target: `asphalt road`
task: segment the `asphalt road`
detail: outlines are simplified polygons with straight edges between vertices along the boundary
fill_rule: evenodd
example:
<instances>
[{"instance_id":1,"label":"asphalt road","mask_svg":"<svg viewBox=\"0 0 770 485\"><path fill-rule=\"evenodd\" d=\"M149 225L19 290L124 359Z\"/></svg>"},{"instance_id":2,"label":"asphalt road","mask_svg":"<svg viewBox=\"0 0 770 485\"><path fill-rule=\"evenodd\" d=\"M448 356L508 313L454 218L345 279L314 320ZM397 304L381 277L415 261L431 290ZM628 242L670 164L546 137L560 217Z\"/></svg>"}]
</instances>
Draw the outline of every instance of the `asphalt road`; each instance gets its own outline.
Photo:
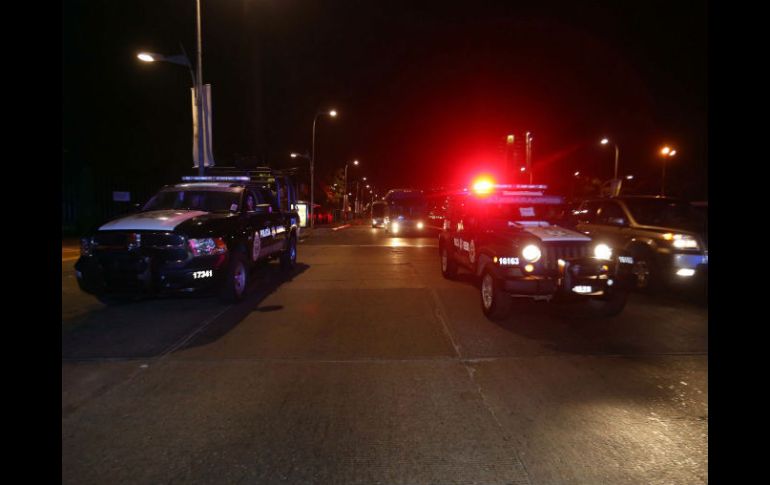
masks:
<instances>
[{"instance_id":1,"label":"asphalt road","mask_svg":"<svg viewBox=\"0 0 770 485\"><path fill-rule=\"evenodd\" d=\"M543 303L517 303L515 317L498 324L487 321L481 313L477 288L469 277L450 282L441 278L435 238L392 238L363 225L336 230L320 229L300 244L298 270L285 276L275 263L257 272L245 302L226 306L213 297L149 299L107 308L76 288L70 253L62 254L62 483L83 484L128 483L585 484L694 484L707 483L708 385L708 307L671 291L655 295L634 294L622 315L608 319L576 319Z\"/></svg>"}]
</instances>

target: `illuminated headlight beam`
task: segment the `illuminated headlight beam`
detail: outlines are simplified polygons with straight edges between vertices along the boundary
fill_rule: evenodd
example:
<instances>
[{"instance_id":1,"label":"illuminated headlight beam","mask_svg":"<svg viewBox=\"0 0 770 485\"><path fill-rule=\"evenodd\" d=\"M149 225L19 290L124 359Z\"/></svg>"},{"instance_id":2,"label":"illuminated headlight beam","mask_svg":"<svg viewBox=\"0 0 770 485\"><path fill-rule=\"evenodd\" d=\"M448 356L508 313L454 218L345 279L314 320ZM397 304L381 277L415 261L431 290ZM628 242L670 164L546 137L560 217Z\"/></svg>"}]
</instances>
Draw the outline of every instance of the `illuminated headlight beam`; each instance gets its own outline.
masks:
<instances>
[{"instance_id":1,"label":"illuminated headlight beam","mask_svg":"<svg viewBox=\"0 0 770 485\"><path fill-rule=\"evenodd\" d=\"M691 268L682 268L678 270L677 270L676 274L679 276L688 277L694 276L695 272L695 270Z\"/></svg>"}]
</instances>

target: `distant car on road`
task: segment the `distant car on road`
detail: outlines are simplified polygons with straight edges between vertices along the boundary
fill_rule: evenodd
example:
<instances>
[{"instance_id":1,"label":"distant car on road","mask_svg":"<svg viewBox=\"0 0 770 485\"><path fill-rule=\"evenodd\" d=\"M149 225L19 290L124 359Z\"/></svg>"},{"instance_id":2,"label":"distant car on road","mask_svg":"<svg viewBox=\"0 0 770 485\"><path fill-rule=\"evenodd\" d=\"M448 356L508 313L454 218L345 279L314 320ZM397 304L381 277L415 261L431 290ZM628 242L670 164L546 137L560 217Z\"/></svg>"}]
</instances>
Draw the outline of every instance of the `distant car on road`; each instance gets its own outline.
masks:
<instances>
[{"instance_id":1,"label":"distant car on road","mask_svg":"<svg viewBox=\"0 0 770 485\"><path fill-rule=\"evenodd\" d=\"M242 299L249 282L251 269L264 260L279 259L283 268L290 269L296 265L299 216L295 210L296 193L288 175L262 168L246 172L209 171L218 175L184 177L183 183L164 187L136 213L120 217L104 224L81 240L81 255L75 266L78 284L83 291L93 294L106 303L114 302L117 298L140 293L181 292L216 289L224 300L233 301Z\"/></svg>"},{"instance_id":2,"label":"distant car on road","mask_svg":"<svg viewBox=\"0 0 770 485\"><path fill-rule=\"evenodd\" d=\"M708 236L706 216L684 200L670 197L648 196L621 196L584 201L573 213L576 229L584 234L604 240L615 250L627 252L637 279L637 286L643 288L653 283L689 283L696 277L708 278Z\"/></svg>"},{"instance_id":3,"label":"distant car on road","mask_svg":"<svg viewBox=\"0 0 770 485\"><path fill-rule=\"evenodd\" d=\"M620 313L625 306L630 275L630 265L621 264L606 244L558 225L564 214L565 205L562 197L544 194L545 185L494 185L490 183L476 183L474 189L449 197L448 214L438 241L442 274L447 278L454 278L461 267L480 278L481 308L486 317L495 320L505 318L511 313L511 297L522 297L540 300L571 301L584 305L597 314L608 316Z\"/></svg>"}]
</instances>

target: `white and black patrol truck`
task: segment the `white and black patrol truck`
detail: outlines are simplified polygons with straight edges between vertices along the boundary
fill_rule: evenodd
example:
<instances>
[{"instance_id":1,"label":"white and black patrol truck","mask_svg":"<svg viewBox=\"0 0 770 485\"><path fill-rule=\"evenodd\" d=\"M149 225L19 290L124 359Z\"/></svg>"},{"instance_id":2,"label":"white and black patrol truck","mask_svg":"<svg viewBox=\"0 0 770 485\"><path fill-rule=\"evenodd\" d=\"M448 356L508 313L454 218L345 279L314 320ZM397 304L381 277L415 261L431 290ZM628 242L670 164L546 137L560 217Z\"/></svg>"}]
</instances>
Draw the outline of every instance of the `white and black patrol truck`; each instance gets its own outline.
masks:
<instances>
[{"instance_id":1,"label":"white and black patrol truck","mask_svg":"<svg viewBox=\"0 0 770 485\"><path fill-rule=\"evenodd\" d=\"M263 167L252 170L209 169L207 176L184 176L182 183L164 187L135 213L116 218L102 225L81 240L81 255L75 266L78 284L83 291L93 294L107 304L141 293L184 292L216 290L224 300L233 301L241 300L249 283L251 270L261 262L278 259L283 268L290 270L296 265L299 230L299 217L296 211L296 190L289 174Z\"/></svg>"},{"instance_id":2,"label":"white and black patrol truck","mask_svg":"<svg viewBox=\"0 0 770 485\"><path fill-rule=\"evenodd\" d=\"M487 181L478 181L470 190L461 190L448 197L448 211L439 240L441 272L447 278L454 278L461 267L480 278L480 296L483 313L492 320L504 319L510 315L513 297L519 297L584 305L588 315L610 316L620 313L625 305L631 278L630 265L620 263L607 244L560 225L566 209L563 197L545 194L546 185L497 185Z\"/></svg>"}]
</instances>

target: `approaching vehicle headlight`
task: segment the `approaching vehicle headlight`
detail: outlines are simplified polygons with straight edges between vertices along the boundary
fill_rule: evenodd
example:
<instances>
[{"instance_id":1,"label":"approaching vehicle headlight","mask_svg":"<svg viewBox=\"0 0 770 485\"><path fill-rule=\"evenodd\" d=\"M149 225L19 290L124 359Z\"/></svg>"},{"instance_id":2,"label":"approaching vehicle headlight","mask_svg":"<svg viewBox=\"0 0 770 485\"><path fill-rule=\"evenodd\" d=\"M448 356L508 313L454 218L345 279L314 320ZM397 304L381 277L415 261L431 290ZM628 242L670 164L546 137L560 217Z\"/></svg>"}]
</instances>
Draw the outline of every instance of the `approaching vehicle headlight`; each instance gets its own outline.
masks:
<instances>
[{"instance_id":1,"label":"approaching vehicle headlight","mask_svg":"<svg viewBox=\"0 0 770 485\"><path fill-rule=\"evenodd\" d=\"M201 239L189 239L188 243L193 256L204 256L208 255L221 254L226 252L227 248L226 244L222 238L203 238Z\"/></svg>"},{"instance_id":2,"label":"approaching vehicle headlight","mask_svg":"<svg viewBox=\"0 0 770 485\"><path fill-rule=\"evenodd\" d=\"M612 258L612 249L606 244L601 243L594 247L594 256L599 259L603 259L608 260Z\"/></svg>"},{"instance_id":3,"label":"approaching vehicle headlight","mask_svg":"<svg viewBox=\"0 0 770 485\"><path fill-rule=\"evenodd\" d=\"M522 257L526 260L533 263L539 260L541 256L541 251L538 246L534 245L535 244L531 244L524 247L522 251Z\"/></svg>"},{"instance_id":4,"label":"approaching vehicle headlight","mask_svg":"<svg viewBox=\"0 0 770 485\"><path fill-rule=\"evenodd\" d=\"M394 221L391 225L391 228L392 232L396 233L400 232L399 231L400 226L399 223Z\"/></svg>"},{"instance_id":5,"label":"approaching vehicle headlight","mask_svg":"<svg viewBox=\"0 0 770 485\"><path fill-rule=\"evenodd\" d=\"M422 221L418 222L417 222L416 226L418 230L422 230L424 227L424 225Z\"/></svg>"},{"instance_id":6,"label":"approaching vehicle headlight","mask_svg":"<svg viewBox=\"0 0 770 485\"><path fill-rule=\"evenodd\" d=\"M689 235L667 233L663 235L664 240L671 241L673 246L678 249L699 249L696 239Z\"/></svg>"},{"instance_id":7,"label":"approaching vehicle headlight","mask_svg":"<svg viewBox=\"0 0 770 485\"><path fill-rule=\"evenodd\" d=\"M80 244L80 252L81 256L91 256L93 249L93 242L92 238L88 237L89 238L82 238Z\"/></svg>"}]
</instances>

